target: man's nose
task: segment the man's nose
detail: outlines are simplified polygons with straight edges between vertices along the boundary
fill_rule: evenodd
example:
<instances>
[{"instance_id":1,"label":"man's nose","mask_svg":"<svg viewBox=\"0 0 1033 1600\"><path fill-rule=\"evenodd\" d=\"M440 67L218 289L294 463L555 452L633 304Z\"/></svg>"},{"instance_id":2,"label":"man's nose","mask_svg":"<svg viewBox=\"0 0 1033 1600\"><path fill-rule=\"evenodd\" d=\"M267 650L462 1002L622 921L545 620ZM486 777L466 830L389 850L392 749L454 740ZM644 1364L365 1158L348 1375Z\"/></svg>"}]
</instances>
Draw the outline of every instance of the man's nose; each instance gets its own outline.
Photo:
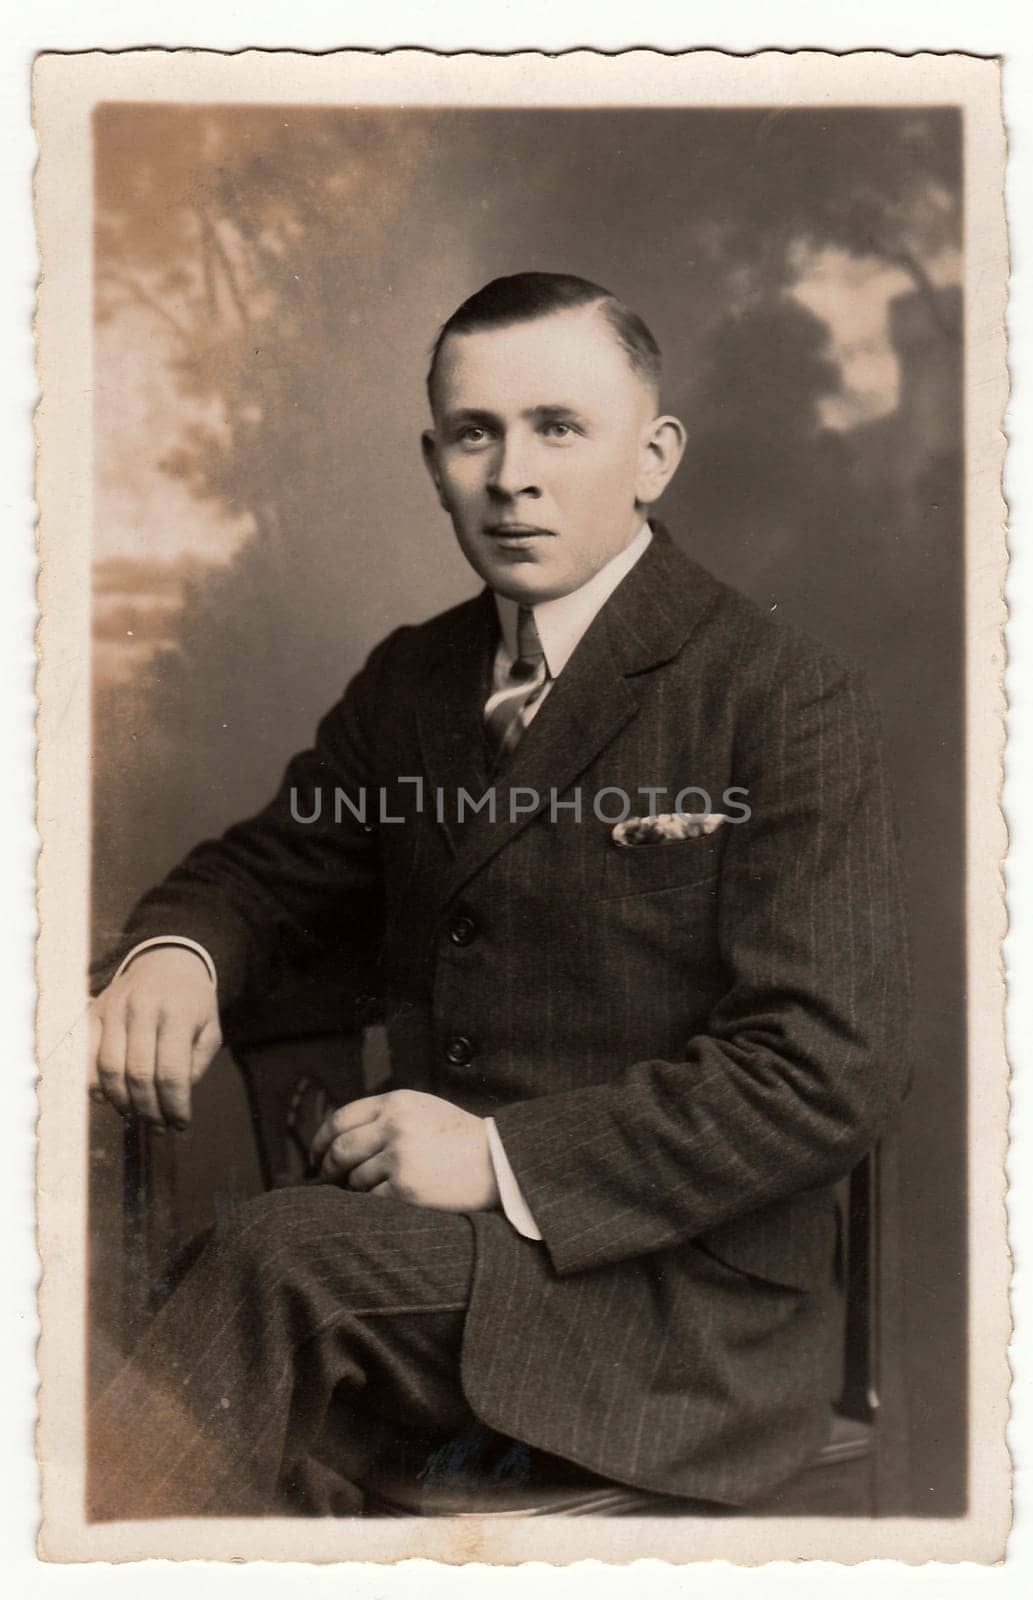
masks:
<instances>
[{"instance_id":1,"label":"man's nose","mask_svg":"<svg viewBox=\"0 0 1033 1600\"><path fill-rule=\"evenodd\" d=\"M542 493L537 481L532 450L526 442L512 436L500 441L493 463L493 467L488 482L489 489L500 497L512 499L522 495L537 498Z\"/></svg>"}]
</instances>

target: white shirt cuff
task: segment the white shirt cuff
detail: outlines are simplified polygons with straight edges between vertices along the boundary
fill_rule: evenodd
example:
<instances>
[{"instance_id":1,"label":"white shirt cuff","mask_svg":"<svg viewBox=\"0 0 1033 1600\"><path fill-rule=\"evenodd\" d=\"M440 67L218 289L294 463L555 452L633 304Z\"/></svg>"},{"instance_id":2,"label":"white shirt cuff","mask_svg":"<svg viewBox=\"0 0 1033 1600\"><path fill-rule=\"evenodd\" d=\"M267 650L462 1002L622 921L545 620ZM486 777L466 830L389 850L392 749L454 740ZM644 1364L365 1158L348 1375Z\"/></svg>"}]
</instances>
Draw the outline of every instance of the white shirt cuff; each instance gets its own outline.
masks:
<instances>
[{"instance_id":1,"label":"white shirt cuff","mask_svg":"<svg viewBox=\"0 0 1033 1600\"><path fill-rule=\"evenodd\" d=\"M523 1237L541 1242L542 1236L536 1224L520 1188L504 1148L493 1118L485 1119L492 1162L503 1211L508 1221Z\"/></svg>"},{"instance_id":2,"label":"white shirt cuff","mask_svg":"<svg viewBox=\"0 0 1033 1600\"><path fill-rule=\"evenodd\" d=\"M114 974L112 982L119 978L134 959L148 949L165 946L181 946L194 952L205 965L213 985L217 987L217 974L213 959L205 948L197 942L185 937L172 935L163 935L148 939L135 946L124 958Z\"/></svg>"}]
</instances>

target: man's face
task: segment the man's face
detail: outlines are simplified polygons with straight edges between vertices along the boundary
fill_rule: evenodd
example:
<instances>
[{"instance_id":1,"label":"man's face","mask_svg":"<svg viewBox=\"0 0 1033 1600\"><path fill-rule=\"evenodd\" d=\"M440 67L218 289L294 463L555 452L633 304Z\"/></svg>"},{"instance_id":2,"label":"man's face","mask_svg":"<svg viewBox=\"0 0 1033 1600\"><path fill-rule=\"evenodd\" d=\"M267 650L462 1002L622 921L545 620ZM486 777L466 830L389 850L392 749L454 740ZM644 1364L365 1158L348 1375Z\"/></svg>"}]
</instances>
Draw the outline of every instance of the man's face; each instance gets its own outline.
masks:
<instances>
[{"instance_id":1,"label":"man's face","mask_svg":"<svg viewBox=\"0 0 1033 1600\"><path fill-rule=\"evenodd\" d=\"M428 464L465 556L489 587L519 602L532 604L566 594L580 587L631 541L643 521L640 500L655 497L649 493L649 433L656 414L655 393L634 371L599 309L589 306L510 326L449 335L441 352L434 401L434 432L423 441Z\"/></svg>"}]
</instances>

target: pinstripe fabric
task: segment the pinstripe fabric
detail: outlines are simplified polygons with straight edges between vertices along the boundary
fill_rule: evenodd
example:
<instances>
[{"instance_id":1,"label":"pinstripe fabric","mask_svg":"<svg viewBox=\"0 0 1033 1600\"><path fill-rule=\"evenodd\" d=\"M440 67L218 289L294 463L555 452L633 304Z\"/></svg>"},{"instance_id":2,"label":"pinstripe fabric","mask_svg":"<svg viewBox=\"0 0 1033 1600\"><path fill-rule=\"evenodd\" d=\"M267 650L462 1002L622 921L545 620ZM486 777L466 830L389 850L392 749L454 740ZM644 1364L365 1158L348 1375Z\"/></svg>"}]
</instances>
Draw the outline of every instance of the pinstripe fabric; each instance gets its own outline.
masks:
<instances>
[{"instance_id":1,"label":"pinstripe fabric","mask_svg":"<svg viewBox=\"0 0 1033 1600\"><path fill-rule=\"evenodd\" d=\"M706 574L659 534L592 624L506 766L495 817L434 815L432 792L479 794L486 780L481 717L497 631L490 595L387 639L321 726L315 748L293 761L280 794L258 818L197 851L136 913L126 939L177 929L207 945L216 959L229 1023L279 951L299 960L341 930L385 929L371 977L383 995L396 1081L444 1095L495 1122L545 1243L528 1248L497 1214L475 1215L476 1262L462 1353L463 1387L476 1412L493 1426L616 1478L704 1499L742 1503L794 1471L820 1441L836 1382L834 1183L865 1153L893 1113L907 1082L907 964L892 817L870 699L858 675ZM751 820L696 839L618 850L591 803L600 790L664 787L663 810L690 784L706 790L716 811L730 785L747 792ZM384 786L387 814L407 820L366 831L346 816L301 827L287 814L290 788L307 815L317 788L338 785L355 799L362 785ZM539 813L510 815L509 789L540 793ZM456 914L469 918L476 936L459 945L447 936ZM470 1043L470 1060L453 1064L447 1047L457 1034ZM548 815L551 789L568 807Z\"/></svg>"},{"instance_id":2,"label":"pinstripe fabric","mask_svg":"<svg viewBox=\"0 0 1033 1600\"><path fill-rule=\"evenodd\" d=\"M338 1424L334 1453L360 1478L392 1440L392 1424L456 1430L473 1420L459 1380L459 1353L475 1255L469 1222L461 1216L419 1211L391 1200L319 1186L271 1192L223 1219L206 1251L156 1319L135 1355L96 1403L90 1418L91 1458L89 1512L92 1520L205 1515L258 1515L295 1508L290 1486L317 1445L332 1395Z\"/></svg>"}]
</instances>

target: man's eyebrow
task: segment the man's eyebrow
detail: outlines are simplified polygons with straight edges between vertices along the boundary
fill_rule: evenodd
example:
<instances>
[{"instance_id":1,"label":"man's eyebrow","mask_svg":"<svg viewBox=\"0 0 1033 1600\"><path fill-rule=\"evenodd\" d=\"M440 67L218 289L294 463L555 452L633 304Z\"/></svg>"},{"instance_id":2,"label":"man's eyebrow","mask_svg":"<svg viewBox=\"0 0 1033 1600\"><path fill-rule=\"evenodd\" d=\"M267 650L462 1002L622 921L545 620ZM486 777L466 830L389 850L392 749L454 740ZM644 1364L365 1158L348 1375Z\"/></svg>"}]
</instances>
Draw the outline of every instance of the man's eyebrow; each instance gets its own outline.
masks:
<instances>
[{"instance_id":1,"label":"man's eyebrow","mask_svg":"<svg viewBox=\"0 0 1033 1600\"><path fill-rule=\"evenodd\" d=\"M583 412L577 407L562 403L555 403L536 406L527 414L540 421L577 419L583 416Z\"/></svg>"},{"instance_id":2,"label":"man's eyebrow","mask_svg":"<svg viewBox=\"0 0 1033 1600\"><path fill-rule=\"evenodd\" d=\"M485 425L493 425L498 423L499 419L497 415L485 409L473 408L462 408L446 413L445 418L446 425L453 426L471 423Z\"/></svg>"},{"instance_id":3,"label":"man's eyebrow","mask_svg":"<svg viewBox=\"0 0 1033 1600\"><path fill-rule=\"evenodd\" d=\"M499 415L483 408L467 407L448 411L444 418L445 425L450 428L468 425L499 427L502 421ZM581 420L584 414L579 408L565 403L545 403L527 409L521 415L537 423L553 421L572 421Z\"/></svg>"}]
</instances>

